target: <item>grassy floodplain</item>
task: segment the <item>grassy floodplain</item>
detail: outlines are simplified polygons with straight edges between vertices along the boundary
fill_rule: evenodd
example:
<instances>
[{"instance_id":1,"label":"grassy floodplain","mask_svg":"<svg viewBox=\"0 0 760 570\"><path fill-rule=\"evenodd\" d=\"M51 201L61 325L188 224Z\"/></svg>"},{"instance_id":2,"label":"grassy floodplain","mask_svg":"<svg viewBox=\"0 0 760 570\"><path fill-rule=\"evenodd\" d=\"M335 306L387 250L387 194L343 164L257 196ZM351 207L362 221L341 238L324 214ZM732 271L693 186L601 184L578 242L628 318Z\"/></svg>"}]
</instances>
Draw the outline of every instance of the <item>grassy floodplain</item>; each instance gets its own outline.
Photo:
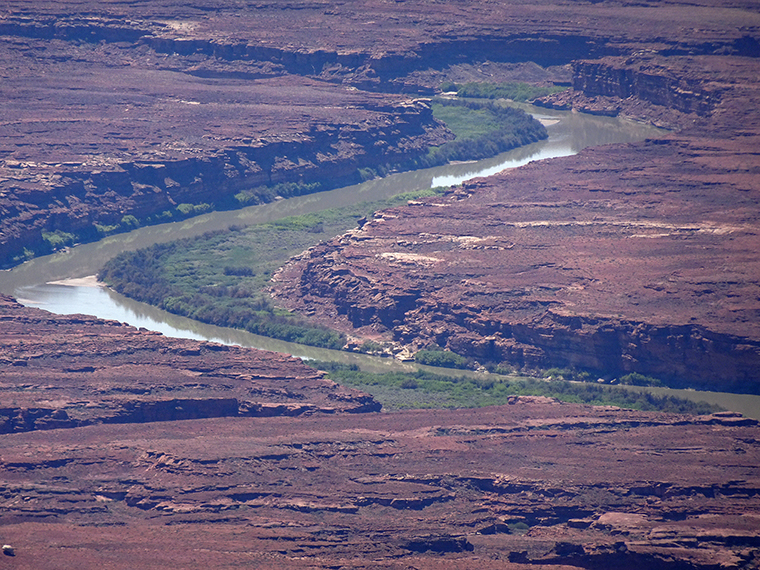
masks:
<instances>
[{"instance_id":1,"label":"grassy floodplain","mask_svg":"<svg viewBox=\"0 0 760 570\"><path fill-rule=\"evenodd\" d=\"M313 325L301 317L275 306L268 293L269 282L274 272L291 257L324 239L340 234L356 226L357 221L379 209L405 203L410 199L438 193L440 189L398 195L392 199L331 209L316 213L290 217L272 222L204 234L198 237L180 240L118 255L107 263L98 277L122 295L156 306L169 312L211 324L242 329L257 334L297 343L336 349L342 348L346 341L344 335Z\"/></svg>"}]
</instances>

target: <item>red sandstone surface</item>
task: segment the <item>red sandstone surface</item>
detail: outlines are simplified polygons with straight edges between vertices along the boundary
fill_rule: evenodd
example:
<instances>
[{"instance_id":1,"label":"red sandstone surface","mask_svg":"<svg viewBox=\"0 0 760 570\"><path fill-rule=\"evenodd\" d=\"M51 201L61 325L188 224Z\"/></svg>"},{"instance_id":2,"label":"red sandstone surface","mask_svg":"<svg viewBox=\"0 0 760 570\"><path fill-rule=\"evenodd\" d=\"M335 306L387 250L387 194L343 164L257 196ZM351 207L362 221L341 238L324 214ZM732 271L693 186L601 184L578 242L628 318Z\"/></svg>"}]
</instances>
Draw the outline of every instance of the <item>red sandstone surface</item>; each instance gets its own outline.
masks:
<instances>
[{"instance_id":1,"label":"red sandstone surface","mask_svg":"<svg viewBox=\"0 0 760 570\"><path fill-rule=\"evenodd\" d=\"M547 402L540 398L516 398L512 405L490 409L277 418L226 418L128 425L104 425L2 436L0 518L3 541L14 548L15 557L2 560L6 568L250 568L520 568L756 568L758 563L760 430L756 422L728 414L699 417L670 416Z\"/></svg>"},{"instance_id":2,"label":"red sandstone surface","mask_svg":"<svg viewBox=\"0 0 760 570\"><path fill-rule=\"evenodd\" d=\"M495 77L567 81L571 61L573 90L543 104L629 115L681 129L660 141L599 149L464 186L447 197L385 212L352 234L318 247L289 268L281 294L304 296L320 319L417 346L432 341L478 357L498 357L527 365L560 364L642 371L747 390L757 384L758 67L760 18L757 2L437 2L276 2L227 5L213 2L9 2L0 7L1 117L0 246L5 257L40 242L42 231L73 231L159 212L180 203L207 203L272 178L288 181L341 178L385 152L399 155L448 136L412 98L432 91L443 78ZM7 568L571 568L758 568L760 430L755 422L730 414L688 417L579 406L526 398L492 409L358 414L374 404L364 394L339 388L288 357L189 341L179 341L88 317L54 317L3 298L0 304L0 385L2 396L0 527Z\"/></svg>"},{"instance_id":3,"label":"red sandstone surface","mask_svg":"<svg viewBox=\"0 0 760 570\"><path fill-rule=\"evenodd\" d=\"M359 392L338 387L298 361L281 355L202 342L169 339L117 323L79 315L57 316L1 298L0 387L4 402L0 452L0 531L4 545L3 566L20 570L71 567L87 569L167 568L510 568L754 568L759 563L760 429L758 422L730 412L695 417L566 404L540 397L514 397L507 406L471 410L372 413L374 401Z\"/></svg>"},{"instance_id":4,"label":"red sandstone surface","mask_svg":"<svg viewBox=\"0 0 760 570\"><path fill-rule=\"evenodd\" d=\"M23 306L6 297L0 297L0 434L43 429L71 428L101 423L132 423L214 417L264 416L373 411L381 408L371 397L355 390L342 388L298 360L282 354L194 341L174 339L119 323L81 315L62 316Z\"/></svg>"}]
</instances>

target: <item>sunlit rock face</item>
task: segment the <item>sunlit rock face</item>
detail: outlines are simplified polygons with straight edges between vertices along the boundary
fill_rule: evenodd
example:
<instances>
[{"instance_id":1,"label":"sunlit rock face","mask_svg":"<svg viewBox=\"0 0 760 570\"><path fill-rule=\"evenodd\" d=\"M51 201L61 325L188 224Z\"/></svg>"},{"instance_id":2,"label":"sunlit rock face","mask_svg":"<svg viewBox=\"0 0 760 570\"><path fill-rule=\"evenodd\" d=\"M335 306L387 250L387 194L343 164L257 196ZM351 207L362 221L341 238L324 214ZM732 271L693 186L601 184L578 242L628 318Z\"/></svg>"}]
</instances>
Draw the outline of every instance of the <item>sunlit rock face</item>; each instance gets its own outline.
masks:
<instances>
[{"instance_id":1,"label":"sunlit rock face","mask_svg":"<svg viewBox=\"0 0 760 570\"><path fill-rule=\"evenodd\" d=\"M680 130L664 137L635 144L586 150L577 156L537 163L487 179L468 183L446 195L387 211L351 234L319 246L291 263L277 289L294 307L315 307L322 318L360 329L364 326L417 349L435 343L467 356L528 367L570 366L612 377L637 372L658 377L677 385L757 392L760 339L758 312L759 239L755 229L760 163L751 148L759 141L758 118L748 101L758 101L755 60L717 56L667 58L642 56L642 62L608 58L595 65L577 64L574 84L584 90L545 99L543 104L605 111L613 101L616 110L680 123ZM662 106L671 102L681 110Z\"/></svg>"},{"instance_id":2,"label":"sunlit rock face","mask_svg":"<svg viewBox=\"0 0 760 570\"><path fill-rule=\"evenodd\" d=\"M634 369L700 386L755 389L757 374L757 266L759 18L755 2L438 2L277 2L252 4L195 2L35 2L7 0L0 15L0 251L7 266L45 242L44 233L92 240L119 223L217 202L271 180L308 190L313 180L339 182L363 165L413 153L451 137L416 99L433 93L455 62L454 81L508 79L562 80L575 88L541 104L634 117L678 130L661 140L599 149L465 185L447 196L382 213L358 231L316 247L279 274L278 298L338 326L387 336L414 348L433 342L465 354L528 366L567 365L619 373ZM586 407L524 397L500 408L370 413L378 405L364 394L339 387L291 358L189 341L179 341L86 317L54 317L0 300L0 367L3 560L21 568L458 568L757 568L759 426L731 413L693 417Z\"/></svg>"}]
</instances>

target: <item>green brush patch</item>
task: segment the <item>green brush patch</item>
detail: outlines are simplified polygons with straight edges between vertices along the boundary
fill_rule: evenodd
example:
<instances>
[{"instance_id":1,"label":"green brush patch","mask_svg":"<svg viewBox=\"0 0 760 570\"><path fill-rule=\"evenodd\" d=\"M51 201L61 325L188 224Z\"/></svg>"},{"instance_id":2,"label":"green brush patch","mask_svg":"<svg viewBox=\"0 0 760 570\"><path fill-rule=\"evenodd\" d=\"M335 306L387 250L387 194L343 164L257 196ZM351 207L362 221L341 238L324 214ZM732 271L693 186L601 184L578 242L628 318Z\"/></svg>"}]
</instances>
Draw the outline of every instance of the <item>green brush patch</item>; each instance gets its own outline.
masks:
<instances>
[{"instance_id":1,"label":"green brush patch","mask_svg":"<svg viewBox=\"0 0 760 570\"><path fill-rule=\"evenodd\" d=\"M402 194L390 199L327 210L317 213L294 216L268 223L258 224L243 228L236 227L121 254L108 262L100 273L99 278L121 294L177 314L215 325L237 328L261 335L297 343L335 349L341 349L346 341L344 335L316 326L301 317L274 305L268 291L272 274L290 258L326 238L343 233L357 225L357 221L379 209L405 204L408 200L443 192L437 189Z\"/></svg>"},{"instance_id":2,"label":"green brush patch","mask_svg":"<svg viewBox=\"0 0 760 570\"><path fill-rule=\"evenodd\" d=\"M627 389L623 387L563 381L549 381L523 377L516 378L490 374L476 377L450 376L423 371L409 372L370 373L359 370L357 366L331 362L305 361L307 365L327 372L330 379L343 385L354 387L369 393L382 404L385 410L420 408L465 408L507 404L511 396L546 396L566 402L595 405L608 405L644 411L655 411L690 414L707 414L719 411L719 407L703 402L695 402L671 396L661 396Z\"/></svg>"}]
</instances>

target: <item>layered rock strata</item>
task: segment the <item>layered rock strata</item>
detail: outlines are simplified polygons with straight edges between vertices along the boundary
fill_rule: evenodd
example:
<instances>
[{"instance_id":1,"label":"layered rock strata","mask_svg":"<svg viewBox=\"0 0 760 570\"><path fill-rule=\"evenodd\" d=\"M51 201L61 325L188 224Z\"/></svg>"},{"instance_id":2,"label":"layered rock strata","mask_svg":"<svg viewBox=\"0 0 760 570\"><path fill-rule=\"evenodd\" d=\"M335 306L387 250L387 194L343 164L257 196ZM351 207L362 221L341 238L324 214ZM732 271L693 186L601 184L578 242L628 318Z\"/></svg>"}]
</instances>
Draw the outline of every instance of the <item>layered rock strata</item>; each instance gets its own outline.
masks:
<instances>
[{"instance_id":1,"label":"layered rock strata","mask_svg":"<svg viewBox=\"0 0 760 570\"><path fill-rule=\"evenodd\" d=\"M52 315L42 310L24 307L7 297L0 297L0 392L0 433L71 428L102 423L136 423L217 417L265 416L377 411L381 406L369 396L355 390L342 388L296 359L281 354L195 341L174 339L118 323L80 315Z\"/></svg>"},{"instance_id":2,"label":"layered rock strata","mask_svg":"<svg viewBox=\"0 0 760 570\"><path fill-rule=\"evenodd\" d=\"M0 266L11 266L29 256L132 227L200 213L211 207L237 207L236 194L249 191L244 203L272 200L276 195L308 192L358 181L358 170L405 160L451 137L413 97L387 93L432 94L445 74L422 76L418 72L492 60L509 66L533 61L543 66L566 65L575 60L640 53L758 55L757 15L751 2L702 3L694 10L674 1L648 7L597 2L591 18L586 5L556 7L550 0L535 3L527 17L523 5L507 3L441 3L432 11L425 2L380 3L369 0L337 6L327 2L291 2L229 7L161 0L149 4L29 3L15 0L6 3L0 18L3 118L0 157ZM525 68L512 78L536 79L535 70ZM482 79L502 77L479 68Z\"/></svg>"},{"instance_id":3,"label":"layered rock strata","mask_svg":"<svg viewBox=\"0 0 760 570\"><path fill-rule=\"evenodd\" d=\"M131 425L100 425L74 429L1 435L3 481L0 496L3 541L14 548L14 568L138 568L200 567L493 569L642 568L680 569L755 568L759 562L760 432L756 422L728 414L699 417L670 416L556 403L546 399L516 398L511 405L491 409L361 415L341 414L291 418L227 418Z\"/></svg>"},{"instance_id":4,"label":"layered rock strata","mask_svg":"<svg viewBox=\"0 0 760 570\"><path fill-rule=\"evenodd\" d=\"M313 312L322 319L370 334L379 333L417 349L436 344L475 358L531 367L570 366L614 377L635 371L661 378L674 384L716 389L759 391L760 339L757 310L760 243L756 227L760 164L755 148L760 140L760 117L757 113L759 65L756 60L720 57L678 58L667 74L666 60L644 56L637 61L610 58L599 64L577 64L575 101L590 105L602 97L623 109L653 110L675 108L669 119L680 121L681 130L664 138L631 145L586 150L577 156L534 164L485 180L469 182L442 198L425 200L381 213L361 228L305 253L282 272L274 289L291 307ZM567 103L566 95L553 100L555 104Z\"/></svg>"},{"instance_id":5,"label":"layered rock strata","mask_svg":"<svg viewBox=\"0 0 760 570\"><path fill-rule=\"evenodd\" d=\"M144 224L175 220L213 208L229 208L269 201L280 195L295 195L359 182L358 167L374 167L406 160L452 137L434 120L428 104L403 96L363 94L321 81L266 73L256 80L200 78L183 72L181 57L159 56L134 48L126 51L108 44L71 46L67 41L15 40L3 43L0 52L6 69L17 69L2 81L4 113L0 191L0 259L5 266L22 259L24 249L39 252Z\"/></svg>"}]
</instances>

